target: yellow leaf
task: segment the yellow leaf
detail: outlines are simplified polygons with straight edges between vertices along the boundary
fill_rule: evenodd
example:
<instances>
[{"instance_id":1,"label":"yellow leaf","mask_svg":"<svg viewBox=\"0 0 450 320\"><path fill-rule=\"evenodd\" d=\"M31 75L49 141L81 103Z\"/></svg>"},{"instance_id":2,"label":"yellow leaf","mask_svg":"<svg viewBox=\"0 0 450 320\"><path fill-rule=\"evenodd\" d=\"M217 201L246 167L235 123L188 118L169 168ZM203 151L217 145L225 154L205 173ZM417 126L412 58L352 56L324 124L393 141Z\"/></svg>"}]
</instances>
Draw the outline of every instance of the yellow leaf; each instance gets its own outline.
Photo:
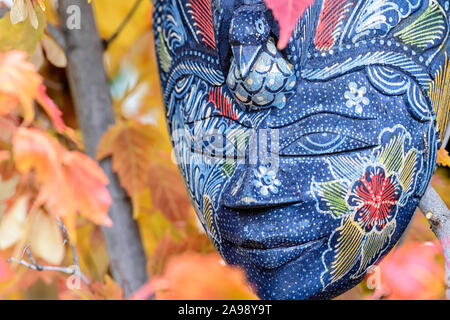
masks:
<instances>
[{"instance_id":1,"label":"yellow leaf","mask_svg":"<svg viewBox=\"0 0 450 320\"><path fill-rule=\"evenodd\" d=\"M25 227L25 223L27 214L28 202L28 197L24 196L18 198L14 204L3 217L0 223L0 250L4 250L10 247L23 237Z\"/></svg>"},{"instance_id":2,"label":"yellow leaf","mask_svg":"<svg viewBox=\"0 0 450 320\"><path fill-rule=\"evenodd\" d=\"M450 157L448 153L445 149L444 147L441 147L438 152L437 155L437 163L443 165L441 166L445 166L450 167Z\"/></svg>"},{"instance_id":3,"label":"yellow leaf","mask_svg":"<svg viewBox=\"0 0 450 320\"><path fill-rule=\"evenodd\" d=\"M39 210L33 220L29 238L31 251L35 256L43 259L54 265L58 265L62 262L65 253L64 242L61 230L56 219Z\"/></svg>"},{"instance_id":4,"label":"yellow leaf","mask_svg":"<svg viewBox=\"0 0 450 320\"><path fill-rule=\"evenodd\" d=\"M23 22L15 24L11 23L10 13L8 13L2 18L0 18L0 52L12 50L22 50L27 52L31 56L35 50L37 44L43 35L45 24L45 17L42 11L38 10L36 13L38 21L38 27L36 30L29 22Z\"/></svg>"},{"instance_id":5,"label":"yellow leaf","mask_svg":"<svg viewBox=\"0 0 450 320\"><path fill-rule=\"evenodd\" d=\"M67 59L65 54L63 50L62 49L52 37L45 35L41 42L46 54L46 56L51 63L55 66L61 68L62 68L66 67L67 63Z\"/></svg>"},{"instance_id":6,"label":"yellow leaf","mask_svg":"<svg viewBox=\"0 0 450 320\"><path fill-rule=\"evenodd\" d=\"M113 73L120 64L123 55L127 53L128 49L144 31L150 29L151 17L151 1L141 1L138 10L134 13L133 17L115 40L111 44L108 48L106 55L111 63L109 70ZM100 35L105 39L109 38L117 29L120 24L134 5L135 1L111 0L95 0L93 4L96 16Z\"/></svg>"}]
</instances>

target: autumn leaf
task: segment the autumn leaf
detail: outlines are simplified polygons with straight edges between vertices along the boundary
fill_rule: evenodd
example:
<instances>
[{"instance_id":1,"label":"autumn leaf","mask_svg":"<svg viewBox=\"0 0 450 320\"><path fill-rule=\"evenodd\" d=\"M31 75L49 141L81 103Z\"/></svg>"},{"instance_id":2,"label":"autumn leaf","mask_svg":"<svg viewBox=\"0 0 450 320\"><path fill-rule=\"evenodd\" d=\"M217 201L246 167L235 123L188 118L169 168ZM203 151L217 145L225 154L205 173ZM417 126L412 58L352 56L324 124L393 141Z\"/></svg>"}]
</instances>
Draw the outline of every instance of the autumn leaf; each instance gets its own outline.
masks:
<instances>
[{"instance_id":1,"label":"autumn leaf","mask_svg":"<svg viewBox=\"0 0 450 320\"><path fill-rule=\"evenodd\" d=\"M133 200L134 208L137 204L138 197L148 185L148 178L147 173L152 160L152 145L155 141L154 133L154 128L150 125L144 125L134 121L122 121L110 127L103 137L99 145L97 156L98 161L111 155L112 161L113 169L118 175L121 184ZM135 217L137 215L135 210Z\"/></svg>"},{"instance_id":2,"label":"autumn leaf","mask_svg":"<svg viewBox=\"0 0 450 320\"><path fill-rule=\"evenodd\" d=\"M14 273L10 265L5 258L1 255L0 256L0 283L4 283L8 281L9 279L13 277Z\"/></svg>"},{"instance_id":3,"label":"autumn leaf","mask_svg":"<svg viewBox=\"0 0 450 320\"><path fill-rule=\"evenodd\" d=\"M43 212L42 210L39 210L33 218L29 239L30 249L35 256L43 259L54 265L58 265L62 262L65 253L64 242L61 230L56 219Z\"/></svg>"},{"instance_id":4,"label":"autumn leaf","mask_svg":"<svg viewBox=\"0 0 450 320\"><path fill-rule=\"evenodd\" d=\"M29 17L30 22L34 29L37 29L39 26L39 22L34 5L35 3L40 5L41 9L45 11L44 0L15 0L11 8L11 15L10 17L12 24L16 24L26 20Z\"/></svg>"},{"instance_id":5,"label":"autumn leaf","mask_svg":"<svg viewBox=\"0 0 450 320\"><path fill-rule=\"evenodd\" d=\"M313 0L265 0L267 7L272 10L274 17L277 21L280 29L280 34L277 46L280 50L285 48L288 43L292 33L295 27L298 20L302 15L307 8L315 1Z\"/></svg>"},{"instance_id":6,"label":"autumn leaf","mask_svg":"<svg viewBox=\"0 0 450 320\"><path fill-rule=\"evenodd\" d=\"M20 103L23 109L25 125L30 124L34 118L34 100L36 99L48 115L57 132L62 132L67 129L63 121L61 112L58 108L46 93L46 90L42 82L42 78L35 70L34 66L26 60L27 56L25 52L19 51L10 51L4 54L0 53L0 82L2 85L0 88L0 115L4 115L9 113L13 109Z\"/></svg>"},{"instance_id":7,"label":"autumn leaf","mask_svg":"<svg viewBox=\"0 0 450 320\"><path fill-rule=\"evenodd\" d=\"M0 250L4 250L12 246L24 236L28 206L28 197L24 196L18 198L8 211L2 218L0 222Z\"/></svg>"},{"instance_id":8,"label":"autumn leaf","mask_svg":"<svg viewBox=\"0 0 450 320\"><path fill-rule=\"evenodd\" d=\"M150 190L151 190L152 205L155 210L159 210L171 221L177 225L184 225L188 219L191 208L191 204L186 192L181 176L176 166L171 160L170 155L161 152L158 156L158 159L153 159L148 172Z\"/></svg>"},{"instance_id":9,"label":"autumn leaf","mask_svg":"<svg viewBox=\"0 0 450 320\"><path fill-rule=\"evenodd\" d=\"M128 51L129 47L133 45L141 34L143 32L151 29L151 1L141 1L138 8L131 19L123 30L115 40L108 47L105 53L106 67L111 73L115 73L122 62L122 58ZM94 0L93 5L96 14L99 32L102 38L107 39L115 32L120 24L134 5L134 1L112 0Z\"/></svg>"},{"instance_id":10,"label":"autumn leaf","mask_svg":"<svg viewBox=\"0 0 450 320\"><path fill-rule=\"evenodd\" d=\"M68 216L74 218L73 214L77 212L96 223L111 227L112 223L107 214L108 209L112 200L106 188L108 180L99 166L87 156L78 152L69 152L55 139L39 129L19 128L13 138L13 153L17 170L23 174L34 171L41 186L37 201L45 205L55 217L63 217ZM73 231L72 227L68 227L69 231Z\"/></svg>"},{"instance_id":11,"label":"autumn leaf","mask_svg":"<svg viewBox=\"0 0 450 320\"><path fill-rule=\"evenodd\" d=\"M5 95L16 105L20 102L23 109L25 122L30 124L34 117L34 109L33 102L42 80L40 76L35 71L33 65L26 60L26 53L18 51L11 51L4 54L0 53L0 82L2 85L0 88L0 93ZM0 114L5 114L5 110L0 110ZM5 103L1 104L5 108Z\"/></svg>"},{"instance_id":12,"label":"autumn leaf","mask_svg":"<svg viewBox=\"0 0 450 320\"><path fill-rule=\"evenodd\" d=\"M36 94L36 99L44 110L45 110L51 121L53 125L58 132L62 132L66 129L66 125L64 123L62 119L62 113L50 97L46 94L46 90L45 85L41 84L38 89L37 96Z\"/></svg>"},{"instance_id":13,"label":"autumn leaf","mask_svg":"<svg viewBox=\"0 0 450 320\"><path fill-rule=\"evenodd\" d=\"M224 299L231 300L253 300L258 299L250 289L250 285L246 279L245 272L239 268L226 265L217 253L203 254L187 252L181 255L173 257L169 262L162 276L152 278L150 285L156 292L156 299L161 300L220 300Z\"/></svg>"},{"instance_id":14,"label":"autumn leaf","mask_svg":"<svg viewBox=\"0 0 450 320\"><path fill-rule=\"evenodd\" d=\"M80 152L73 151L65 153L62 158L67 180L72 190L73 198L76 204L78 213L99 225L112 226L113 224L112 220L108 217L107 213L112 200L106 186L109 182L107 177L95 161Z\"/></svg>"},{"instance_id":15,"label":"autumn leaf","mask_svg":"<svg viewBox=\"0 0 450 320\"><path fill-rule=\"evenodd\" d=\"M8 160L10 157L10 152L6 150L0 150L0 162L2 162Z\"/></svg>"},{"instance_id":16,"label":"autumn leaf","mask_svg":"<svg viewBox=\"0 0 450 320\"><path fill-rule=\"evenodd\" d=\"M444 146L442 146L439 150L437 154L437 163L443 166L450 167L450 157L448 151L445 150Z\"/></svg>"},{"instance_id":17,"label":"autumn leaf","mask_svg":"<svg viewBox=\"0 0 450 320\"><path fill-rule=\"evenodd\" d=\"M89 289L82 288L82 290L71 290L67 288L66 281L60 281L59 286L60 287L58 295L59 299L64 300L121 300L124 298L123 291L117 283L109 276L105 275L103 282L97 281L93 281L90 287L91 287L92 291L87 290Z\"/></svg>"},{"instance_id":18,"label":"autumn leaf","mask_svg":"<svg viewBox=\"0 0 450 320\"><path fill-rule=\"evenodd\" d=\"M9 12L0 19L0 51L19 50L26 51L30 56L35 51L37 43L43 36L44 32L44 28L46 25L44 13L40 10L36 10L36 14L38 22L38 28L36 29L31 25L33 24L27 22L12 24L11 20L15 19L12 12Z\"/></svg>"},{"instance_id":19,"label":"autumn leaf","mask_svg":"<svg viewBox=\"0 0 450 320\"><path fill-rule=\"evenodd\" d=\"M41 41L42 47L48 60L55 66L61 68L63 68L67 66L67 58L63 50L55 40L51 37L45 34L42 40Z\"/></svg>"},{"instance_id":20,"label":"autumn leaf","mask_svg":"<svg viewBox=\"0 0 450 320\"><path fill-rule=\"evenodd\" d=\"M46 203L52 213L57 217L62 217L76 210L76 204L73 198L72 191L65 176L61 157L65 152L64 148L59 144L57 140L50 136L46 133L38 129L19 128L16 132L13 138L13 151L15 164L18 171L22 174L34 171L41 186L39 198L43 203Z\"/></svg>"}]
</instances>

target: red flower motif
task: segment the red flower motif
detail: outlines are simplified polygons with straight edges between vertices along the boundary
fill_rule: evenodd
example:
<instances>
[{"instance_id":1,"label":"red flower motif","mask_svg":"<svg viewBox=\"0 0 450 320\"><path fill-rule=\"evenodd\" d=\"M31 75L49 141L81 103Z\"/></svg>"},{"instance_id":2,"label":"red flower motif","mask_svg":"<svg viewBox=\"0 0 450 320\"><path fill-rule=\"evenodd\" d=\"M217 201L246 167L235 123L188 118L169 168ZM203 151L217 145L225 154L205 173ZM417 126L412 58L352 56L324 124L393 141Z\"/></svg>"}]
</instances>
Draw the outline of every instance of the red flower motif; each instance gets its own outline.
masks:
<instances>
[{"instance_id":1,"label":"red flower motif","mask_svg":"<svg viewBox=\"0 0 450 320\"><path fill-rule=\"evenodd\" d=\"M351 194L348 200L348 204L352 207L357 207L355 216L355 220L361 223L366 232L370 232L375 227L379 232L383 229L389 221L391 221L395 216L398 201L402 192L402 189L395 175L386 176L385 170L381 167L372 167L368 167L363 177L356 181L352 188Z\"/></svg>"}]
</instances>

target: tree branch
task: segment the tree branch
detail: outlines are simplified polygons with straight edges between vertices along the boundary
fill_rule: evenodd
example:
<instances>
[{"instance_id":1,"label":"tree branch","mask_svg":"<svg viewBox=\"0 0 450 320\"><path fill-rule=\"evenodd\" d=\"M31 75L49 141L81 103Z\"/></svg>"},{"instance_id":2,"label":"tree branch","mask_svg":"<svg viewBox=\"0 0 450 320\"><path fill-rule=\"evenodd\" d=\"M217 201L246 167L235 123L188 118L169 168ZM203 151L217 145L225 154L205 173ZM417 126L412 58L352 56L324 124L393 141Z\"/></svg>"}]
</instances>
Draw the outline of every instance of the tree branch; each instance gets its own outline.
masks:
<instances>
[{"instance_id":1,"label":"tree branch","mask_svg":"<svg viewBox=\"0 0 450 320\"><path fill-rule=\"evenodd\" d=\"M72 95L83 136L87 154L95 159L99 142L104 133L115 121L109 83L105 71L103 61L103 45L97 29L92 8L85 0L60 0L58 9L65 37L66 51L68 62L67 72ZM100 162L100 165L109 179L108 190L114 200L108 213L115 225L111 228L102 228L106 243L112 272L115 281L123 288L126 298L143 286L148 280L146 269L146 259L137 223L132 216L132 210L130 201L113 171L110 158ZM68 14L68 8L77 6L80 10L81 16L80 29L69 30L66 22L74 16Z\"/></svg>"},{"instance_id":2,"label":"tree branch","mask_svg":"<svg viewBox=\"0 0 450 320\"><path fill-rule=\"evenodd\" d=\"M61 272L67 274L76 276L84 282L88 288L92 291L90 284L87 278L81 271L79 264L79 260L76 248L70 240L66 229L64 225L60 219L58 219L59 225L63 233L64 239L64 244L70 243L73 257L73 266L69 267L54 266L42 265L37 263L32 254L29 245L25 246L20 259L12 257L8 259L8 263L16 263L24 266L30 269L37 271L54 271ZM29 262L24 258L25 254L27 255Z\"/></svg>"},{"instance_id":3,"label":"tree branch","mask_svg":"<svg viewBox=\"0 0 450 320\"><path fill-rule=\"evenodd\" d=\"M450 211L438 194L430 184L419 204L419 207L429 221L431 228L441 243L445 264L445 269L446 295L447 299L450 299Z\"/></svg>"}]
</instances>

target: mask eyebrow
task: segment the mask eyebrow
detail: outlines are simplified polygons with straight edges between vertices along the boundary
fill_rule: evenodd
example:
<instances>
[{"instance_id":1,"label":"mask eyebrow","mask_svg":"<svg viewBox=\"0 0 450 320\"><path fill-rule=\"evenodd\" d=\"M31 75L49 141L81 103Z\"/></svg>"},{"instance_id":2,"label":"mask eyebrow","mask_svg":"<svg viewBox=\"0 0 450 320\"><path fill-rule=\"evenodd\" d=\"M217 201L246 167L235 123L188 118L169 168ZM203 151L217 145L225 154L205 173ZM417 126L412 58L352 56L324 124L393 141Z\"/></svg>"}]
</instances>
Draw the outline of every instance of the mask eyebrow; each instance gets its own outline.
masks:
<instances>
[{"instance_id":1,"label":"mask eyebrow","mask_svg":"<svg viewBox=\"0 0 450 320\"><path fill-rule=\"evenodd\" d=\"M364 52L354 57L354 50L349 50L340 56L344 57L340 61L335 62L331 65L327 65L330 55L323 53L324 57L314 56L314 66L307 65L302 71L301 74L304 79L315 81L323 81L331 79L359 68L363 68L368 66L381 65L388 66L394 69L397 69L411 77L423 88L427 88L432 80L426 68L425 64L420 62L420 55L417 59L406 55L397 51L380 50Z\"/></svg>"}]
</instances>

